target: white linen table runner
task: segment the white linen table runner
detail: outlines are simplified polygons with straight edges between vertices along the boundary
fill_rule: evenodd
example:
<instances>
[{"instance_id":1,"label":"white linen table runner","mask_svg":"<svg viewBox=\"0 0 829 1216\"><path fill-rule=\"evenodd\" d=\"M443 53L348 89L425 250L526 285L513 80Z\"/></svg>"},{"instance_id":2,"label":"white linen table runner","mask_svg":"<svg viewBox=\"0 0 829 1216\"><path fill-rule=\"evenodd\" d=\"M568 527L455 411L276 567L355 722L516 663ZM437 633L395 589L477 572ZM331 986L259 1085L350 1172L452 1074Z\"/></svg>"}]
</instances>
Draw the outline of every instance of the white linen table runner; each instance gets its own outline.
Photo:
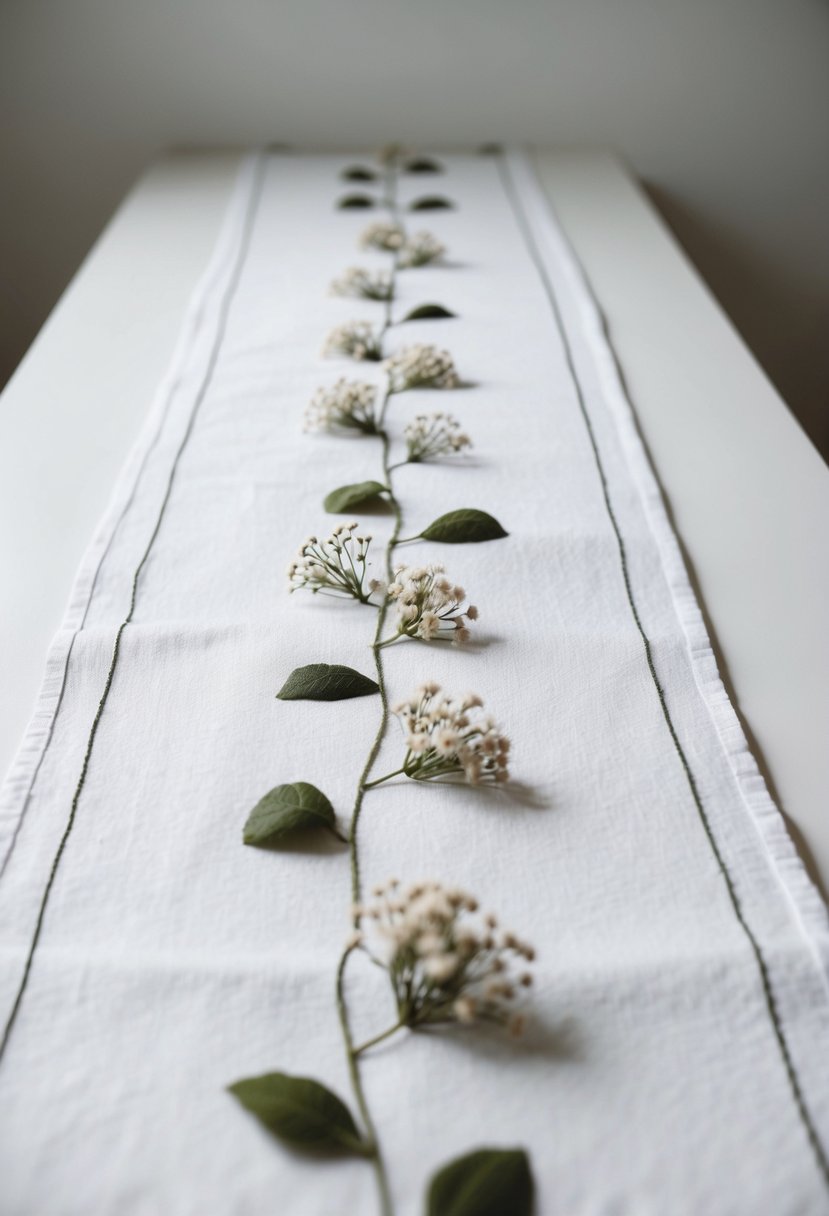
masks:
<instances>
[{"instance_id":1,"label":"white linen table runner","mask_svg":"<svg viewBox=\"0 0 829 1216\"><path fill-rule=\"evenodd\" d=\"M807 1216L829 1212L829 940L826 911L787 838L718 676L706 632L594 304L524 155L447 155L438 188L456 205L420 216L449 249L445 260L402 274L396 312L433 300L456 315L392 328L391 348L430 341L451 351L465 385L456 391L417 390L392 397L388 422L394 445L415 413L442 408L457 416L475 444L470 456L397 470L407 537L450 509L473 506L496 515L510 535L494 543L449 546L419 541L400 552L407 559L443 561L481 611L469 649L404 642L384 652L392 703L429 678L454 691L476 690L512 740L512 788L482 790L396 781L368 794L359 827L364 881L438 879L466 888L539 951L526 1037L465 1032L409 1034L365 1056L361 1066L399 1216L417 1216L428 1177L449 1159L483 1145L525 1146L532 1160L539 1216ZM360 605L287 594L285 568L304 536L331 530L321 500L336 486L378 477L378 442L302 433L303 410L315 389L343 375L380 380L377 366L320 357L325 333L349 319L376 319L375 304L330 296L328 282L351 264L385 267L381 254L356 250L368 212L336 209L346 157L259 153L245 162L215 255L191 302L174 361L79 574L31 727L0 796L0 1014L13 1017L0 1065L0 1211L8 1216L370 1215L378 1210L372 1171L361 1160L309 1161L273 1140L225 1091L235 1079L278 1069L317 1078L353 1105L334 999L334 973L350 924L350 871L343 850L245 849L240 830L251 807L273 785L299 779L320 786L345 824L380 711L373 696L328 704L274 698L292 668L320 661L371 671L371 615ZM358 1025L386 1024L390 997L382 973L369 968L349 994ZM403 737L392 719L375 772L399 768ZM380 513L365 522L381 549L392 524ZM424 192L422 179L402 177L403 203Z\"/></svg>"}]
</instances>

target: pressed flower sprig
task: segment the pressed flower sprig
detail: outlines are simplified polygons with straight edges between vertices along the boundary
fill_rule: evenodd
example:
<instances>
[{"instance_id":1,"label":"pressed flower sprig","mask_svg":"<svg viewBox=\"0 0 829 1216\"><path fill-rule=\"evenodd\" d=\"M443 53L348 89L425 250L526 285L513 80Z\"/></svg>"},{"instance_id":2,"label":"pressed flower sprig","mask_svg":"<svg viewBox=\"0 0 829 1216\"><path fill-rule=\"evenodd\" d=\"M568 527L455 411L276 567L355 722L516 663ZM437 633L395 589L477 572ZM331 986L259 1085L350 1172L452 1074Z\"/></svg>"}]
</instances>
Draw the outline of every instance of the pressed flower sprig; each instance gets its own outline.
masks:
<instances>
[{"instance_id":1,"label":"pressed flower sprig","mask_svg":"<svg viewBox=\"0 0 829 1216\"><path fill-rule=\"evenodd\" d=\"M393 292L391 274L384 272L373 272L360 268L352 267L345 271L341 277L332 281L331 288L332 294L362 298L380 301L387 301Z\"/></svg>"},{"instance_id":2,"label":"pressed flower sprig","mask_svg":"<svg viewBox=\"0 0 829 1216\"><path fill-rule=\"evenodd\" d=\"M396 253L398 257L398 268L412 268L425 265L438 259L446 252L445 246L429 232L423 230L407 238L404 228L398 223L373 223L366 228L360 240L362 248Z\"/></svg>"},{"instance_id":3,"label":"pressed flower sprig","mask_svg":"<svg viewBox=\"0 0 829 1216\"><path fill-rule=\"evenodd\" d=\"M368 435L376 434L378 429L375 408L377 391L374 385L368 382L350 381L341 378L330 388L319 388L306 408L305 417L305 430L345 431L358 432Z\"/></svg>"},{"instance_id":4,"label":"pressed flower sprig","mask_svg":"<svg viewBox=\"0 0 829 1216\"><path fill-rule=\"evenodd\" d=\"M321 541L314 535L302 543L297 557L289 564L288 573L291 590L308 589L314 594L330 595L339 598L353 598L362 603L370 603L370 593L379 587L379 583L369 581L368 591L365 586L368 550L372 539L370 535L355 535L358 523L336 525L330 537Z\"/></svg>"},{"instance_id":5,"label":"pressed flower sprig","mask_svg":"<svg viewBox=\"0 0 829 1216\"><path fill-rule=\"evenodd\" d=\"M486 1022L507 1026L512 1034L520 1034L525 1024L520 999L532 987L533 977L527 966L535 957L534 949L511 933L499 930L495 915L480 916L478 900L459 889L429 881L403 886L393 879L373 889L374 903L356 905L352 912L357 926L348 945L363 948L372 960L388 971L397 1011L397 1022L354 1049L358 1055L404 1028Z\"/></svg>"},{"instance_id":6,"label":"pressed flower sprig","mask_svg":"<svg viewBox=\"0 0 829 1216\"><path fill-rule=\"evenodd\" d=\"M415 463L429 461L451 453L457 453L472 446L471 439L461 428L461 424L452 416L441 412L436 412L429 415L420 414L403 429L407 447L407 463Z\"/></svg>"},{"instance_id":7,"label":"pressed flower sprig","mask_svg":"<svg viewBox=\"0 0 829 1216\"><path fill-rule=\"evenodd\" d=\"M361 235L359 243L362 248L394 253L398 252L402 247L405 241L405 231L399 223L377 222L369 225ZM395 205L390 201L390 206Z\"/></svg>"},{"instance_id":8,"label":"pressed flower sprig","mask_svg":"<svg viewBox=\"0 0 829 1216\"><path fill-rule=\"evenodd\" d=\"M472 604L462 610L466 596L463 587L452 583L445 575L445 567L437 562L427 567L410 567L401 564L395 567L394 580L386 589L386 593L395 603L397 614L397 633L381 642L380 646L386 646L403 637L417 638L427 641L448 641L458 644L466 642L470 635L467 623L478 619L478 609Z\"/></svg>"},{"instance_id":9,"label":"pressed flower sprig","mask_svg":"<svg viewBox=\"0 0 829 1216\"><path fill-rule=\"evenodd\" d=\"M401 349L383 362L384 369L387 373L390 393L397 393L416 388L450 389L459 387L461 382L450 354L432 345L418 344Z\"/></svg>"},{"instance_id":10,"label":"pressed flower sprig","mask_svg":"<svg viewBox=\"0 0 829 1216\"><path fill-rule=\"evenodd\" d=\"M376 331L370 322L361 320L348 322L337 326L329 333L323 348L323 355L342 355L358 360L377 362L382 359L382 331Z\"/></svg>"},{"instance_id":11,"label":"pressed flower sprig","mask_svg":"<svg viewBox=\"0 0 829 1216\"><path fill-rule=\"evenodd\" d=\"M389 273L350 269L331 285L334 293L382 302L386 320L380 329L362 321L340 325L329 337L324 350L382 364L387 384L380 400L373 384L341 379L332 388L319 390L306 411L305 429L376 436L381 440L383 480L341 487L326 496L326 510L343 510L369 500L387 500L395 519L385 555L385 579L368 578L369 537L354 523L338 525L326 541L310 536L289 568L290 587L376 606L376 626L372 645L377 681L342 665L311 664L293 671L278 695L282 699L336 700L380 693L381 719L358 783L347 839L351 870L353 932L337 966L336 999L350 1079L363 1129L339 1097L315 1080L278 1073L243 1080L230 1087L240 1102L280 1137L295 1146L362 1155L374 1165L382 1216L394 1216L384 1159L363 1088L359 1059L367 1048L401 1028L497 1021L518 1032L522 1018L514 1003L533 981L527 970L516 976L509 968L532 953L516 939L496 936L494 917L475 926L476 900L454 889L427 882L401 891L394 882L375 892L379 904L363 910L357 832L365 793L389 778L368 780L388 726L389 712L382 658L383 648L400 639L465 642L478 609L465 603L465 590L445 577L443 566L393 566L393 550L400 541L402 510L394 492L385 416L391 397L412 388L451 389L461 384L449 353L421 343L385 357L384 338L391 326L397 271L430 263L444 252L442 244L426 232L407 237L396 206L397 178L404 153L393 150L382 160L389 223L370 226L362 242L392 255ZM437 685L424 686L407 725L409 744L402 771L420 781L461 775L469 782L506 779L508 744L489 721L476 715L480 700L437 698ZM428 1198L429 1216L443 1216L460 1187L477 1192L482 1186L515 1216L530 1216L534 1184L523 1150L483 1149L450 1162L431 1179ZM373 954L362 924L365 913L386 943L385 958L374 958L389 972L398 1012L396 1025L358 1046L353 1039L345 995L345 969L355 952ZM245 827L245 843L272 846L296 831L322 828L340 838L334 809L323 793L307 782L293 782L271 791L256 805ZM406 430L406 465L460 451L471 443L454 418L420 415ZM464 509L440 517L419 535L451 543L492 540L507 534L486 512ZM453 315L440 305L422 305L402 319L439 319ZM434 163L424 158L405 161L411 172L434 171ZM393 605L398 632L384 639L385 620ZM349 180L372 181L376 175L359 167L349 173ZM437 712L431 733L420 728L420 717ZM341 206L372 205L364 196L354 196ZM450 205L439 199L423 199L422 209Z\"/></svg>"},{"instance_id":12,"label":"pressed flower sprig","mask_svg":"<svg viewBox=\"0 0 829 1216\"><path fill-rule=\"evenodd\" d=\"M406 752L401 768L369 783L367 788L372 788L402 774L414 780L431 781L458 778L473 786L486 782L505 783L509 778L510 740L499 731L493 719L482 713L483 703L477 693L454 697L444 694L439 685L433 682L420 686L412 698L393 707L393 713L402 721L406 734Z\"/></svg>"}]
</instances>

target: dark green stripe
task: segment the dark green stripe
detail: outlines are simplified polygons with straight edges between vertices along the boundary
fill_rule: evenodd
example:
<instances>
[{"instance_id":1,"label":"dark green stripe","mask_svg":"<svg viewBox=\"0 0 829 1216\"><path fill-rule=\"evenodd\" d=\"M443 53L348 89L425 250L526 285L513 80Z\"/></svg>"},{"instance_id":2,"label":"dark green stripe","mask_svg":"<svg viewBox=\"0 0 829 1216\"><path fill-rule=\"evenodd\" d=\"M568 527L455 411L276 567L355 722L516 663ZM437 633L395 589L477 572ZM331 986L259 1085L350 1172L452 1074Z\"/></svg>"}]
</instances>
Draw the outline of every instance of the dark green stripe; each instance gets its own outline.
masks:
<instances>
[{"instance_id":1,"label":"dark green stripe","mask_svg":"<svg viewBox=\"0 0 829 1216\"><path fill-rule=\"evenodd\" d=\"M79 777L74 793L68 818L50 869L49 875L42 895L36 922L19 986L0 1041L0 1062L4 1056L29 980L36 951L42 931L48 903L61 861L74 826L91 759L98 730L111 690L120 654L122 637L134 614L140 578L159 533L171 495L178 466L193 431L195 422L213 376L226 332L230 306L235 295L249 248L254 218L261 195L265 162L263 157L257 165L254 182L247 208L237 261L222 298L217 329L204 375L193 404L186 428L172 463L166 488L150 538L133 576L128 614L118 629L103 691L90 730Z\"/></svg>"}]
</instances>

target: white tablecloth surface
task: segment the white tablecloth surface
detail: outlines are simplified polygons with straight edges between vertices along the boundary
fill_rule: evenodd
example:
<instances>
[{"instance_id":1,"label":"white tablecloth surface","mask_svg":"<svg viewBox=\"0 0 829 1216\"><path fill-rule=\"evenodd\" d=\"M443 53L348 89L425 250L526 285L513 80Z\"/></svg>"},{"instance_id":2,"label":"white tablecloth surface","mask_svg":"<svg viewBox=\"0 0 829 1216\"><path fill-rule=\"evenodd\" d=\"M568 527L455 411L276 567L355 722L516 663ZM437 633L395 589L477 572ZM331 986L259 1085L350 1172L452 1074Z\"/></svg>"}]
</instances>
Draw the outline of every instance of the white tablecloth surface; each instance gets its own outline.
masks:
<instances>
[{"instance_id":1,"label":"white tablecloth surface","mask_svg":"<svg viewBox=\"0 0 829 1216\"><path fill-rule=\"evenodd\" d=\"M468 388L396 396L389 421L395 437L414 412L449 407L476 442L466 466L422 465L397 472L408 536L453 507L482 507L499 517L510 537L478 547L412 546L408 553L443 560L482 611L470 652L402 644L386 654L393 702L427 679L479 692L513 739L513 792L393 784L368 796L359 839L366 881L433 877L466 886L539 950L532 1028L523 1043L470 1032L408 1037L365 1057L364 1074L401 1216L421 1212L424 1181L446 1159L483 1144L524 1144L531 1155L542 1216L647 1216L666 1213L824 1213L829 1116L826 912L792 849L719 681L701 619L593 304L522 157L449 156L438 188L458 204L424 221L450 248L444 263L405 274L401 307L438 300L458 317L393 329L392 346L431 340L450 349ZM342 853L259 852L241 847L241 826L251 806L271 786L294 779L317 783L346 817L378 716L375 698L330 704L278 702L273 695L295 665L327 660L370 671L371 618L361 607L287 596L284 569L301 538L330 524L320 501L333 486L379 475L377 443L302 434L302 412L314 389L354 370L319 354L325 332L345 319L376 317L376 305L328 296L328 282L348 265L385 263L354 248L367 215L334 209L344 158L269 155L246 166L215 257L193 299L175 360L84 564L49 662L39 709L0 798L1 1008L11 1010L87 751L88 765L0 1072L2 1206L10 1213L286 1213L374 1212L372 1172L361 1162L309 1163L278 1146L231 1101L224 1087L236 1078L279 1068L315 1076L346 1097L349 1089L333 996L334 969L349 925L349 871ZM350 986L355 1022L371 1033L389 1005L382 975L367 966ZM88 743L137 574L135 601L91 748ZM398 767L403 744L392 726L376 771ZM372 519L378 549L389 524Z\"/></svg>"}]
</instances>

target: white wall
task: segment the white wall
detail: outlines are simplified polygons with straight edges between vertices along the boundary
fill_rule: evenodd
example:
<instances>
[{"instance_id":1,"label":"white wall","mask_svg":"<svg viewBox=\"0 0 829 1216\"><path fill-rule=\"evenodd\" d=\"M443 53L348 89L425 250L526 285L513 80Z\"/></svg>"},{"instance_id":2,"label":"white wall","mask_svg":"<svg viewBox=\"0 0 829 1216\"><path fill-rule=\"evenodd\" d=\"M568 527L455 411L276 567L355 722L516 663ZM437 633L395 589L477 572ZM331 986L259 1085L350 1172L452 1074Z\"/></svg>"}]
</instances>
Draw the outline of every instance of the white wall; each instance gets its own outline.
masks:
<instances>
[{"instance_id":1,"label":"white wall","mask_svg":"<svg viewBox=\"0 0 829 1216\"><path fill-rule=\"evenodd\" d=\"M387 0L0 0L0 274L0 382L10 372L95 235L131 182L159 149L175 145L270 141L315 145L371 144L397 138L431 146L514 140L544 144L613 146L653 189L653 196L767 370L816 441L829 446L826 404L829 397L829 240L829 6L822 0Z\"/></svg>"}]
</instances>

